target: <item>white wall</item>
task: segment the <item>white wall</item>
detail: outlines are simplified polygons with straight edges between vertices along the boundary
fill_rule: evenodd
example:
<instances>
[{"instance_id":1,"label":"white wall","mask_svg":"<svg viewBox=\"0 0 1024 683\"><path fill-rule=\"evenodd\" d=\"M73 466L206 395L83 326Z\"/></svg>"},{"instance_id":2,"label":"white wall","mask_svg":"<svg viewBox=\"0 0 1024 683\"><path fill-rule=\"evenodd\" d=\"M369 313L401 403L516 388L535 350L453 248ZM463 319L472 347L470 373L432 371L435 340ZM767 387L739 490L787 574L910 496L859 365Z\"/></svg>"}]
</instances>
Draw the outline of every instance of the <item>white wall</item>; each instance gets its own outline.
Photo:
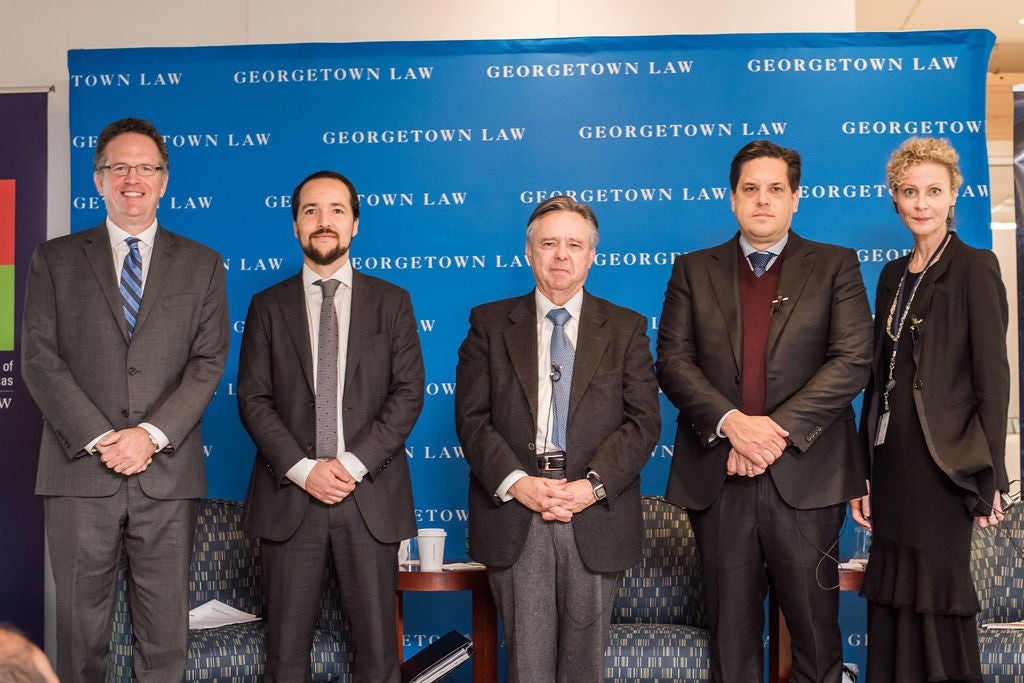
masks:
<instances>
[{"instance_id":1,"label":"white wall","mask_svg":"<svg viewBox=\"0 0 1024 683\"><path fill-rule=\"evenodd\" d=\"M317 42L492 39L619 35L853 31L855 26L855 0L777 0L771 3L733 0L521 0L515 3L493 0L301 0L196 0L116 2L109 0L0 0L0 89L55 85L49 103L49 150L48 229L50 237L68 232L69 211L68 82L66 55L69 49Z\"/></svg>"}]
</instances>

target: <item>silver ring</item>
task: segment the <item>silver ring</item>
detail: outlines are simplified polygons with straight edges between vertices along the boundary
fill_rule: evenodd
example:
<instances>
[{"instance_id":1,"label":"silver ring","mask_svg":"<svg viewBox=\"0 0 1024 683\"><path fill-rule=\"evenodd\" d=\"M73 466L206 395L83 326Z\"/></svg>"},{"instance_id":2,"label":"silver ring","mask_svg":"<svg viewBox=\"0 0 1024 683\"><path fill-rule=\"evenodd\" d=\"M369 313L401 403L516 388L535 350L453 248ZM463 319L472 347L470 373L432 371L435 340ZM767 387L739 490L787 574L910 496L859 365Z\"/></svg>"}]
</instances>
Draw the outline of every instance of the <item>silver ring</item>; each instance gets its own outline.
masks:
<instances>
[{"instance_id":1,"label":"silver ring","mask_svg":"<svg viewBox=\"0 0 1024 683\"><path fill-rule=\"evenodd\" d=\"M746 469L747 472L752 472L753 470L754 469L750 466L747 466Z\"/></svg>"}]
</instances>

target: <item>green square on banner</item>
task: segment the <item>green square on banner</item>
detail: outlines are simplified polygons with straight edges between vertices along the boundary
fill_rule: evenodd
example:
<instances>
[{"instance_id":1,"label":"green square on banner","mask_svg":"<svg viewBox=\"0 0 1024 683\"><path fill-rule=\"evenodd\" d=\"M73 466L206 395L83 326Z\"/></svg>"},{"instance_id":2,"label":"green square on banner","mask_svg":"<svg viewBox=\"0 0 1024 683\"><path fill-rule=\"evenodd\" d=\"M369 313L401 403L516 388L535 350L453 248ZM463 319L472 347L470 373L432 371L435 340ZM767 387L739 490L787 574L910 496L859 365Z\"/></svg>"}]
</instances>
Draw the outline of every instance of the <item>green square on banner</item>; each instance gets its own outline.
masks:
<instances>
[{"instance_id":1,"label":"green square on banner","mask_svg":"<svg viewBox=\"0 0 1024 683\"><path fill-rule=\"evenodd\" d=\"M14 351L14 318L15 296L14 288L15 272L15 265L0 265L0 351Z\"/></svg>"}]
</instances>

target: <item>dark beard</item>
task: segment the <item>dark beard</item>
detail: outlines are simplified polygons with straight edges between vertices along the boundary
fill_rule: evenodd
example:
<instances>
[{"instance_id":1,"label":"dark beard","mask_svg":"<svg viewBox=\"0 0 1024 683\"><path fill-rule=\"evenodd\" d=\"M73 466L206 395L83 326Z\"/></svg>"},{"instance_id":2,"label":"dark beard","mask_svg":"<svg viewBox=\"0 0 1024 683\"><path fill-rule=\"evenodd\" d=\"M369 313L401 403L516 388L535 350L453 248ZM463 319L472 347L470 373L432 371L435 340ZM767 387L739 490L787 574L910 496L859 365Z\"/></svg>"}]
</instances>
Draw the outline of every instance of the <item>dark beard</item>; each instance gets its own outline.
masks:
<instances>
[{"instance_id":1,"label":"dark beard","mask_svg":"<svg viewBox=\"0 0 1024 683\"><path fill-rule=\"evenodd\" d=\"M344 246L338 245L328 253L322 253L315 250L311 242L303 247L303 252L315 265L328 266L334 263L346 255L348 251L348 246Z\"/></svg>"}]
</instances>

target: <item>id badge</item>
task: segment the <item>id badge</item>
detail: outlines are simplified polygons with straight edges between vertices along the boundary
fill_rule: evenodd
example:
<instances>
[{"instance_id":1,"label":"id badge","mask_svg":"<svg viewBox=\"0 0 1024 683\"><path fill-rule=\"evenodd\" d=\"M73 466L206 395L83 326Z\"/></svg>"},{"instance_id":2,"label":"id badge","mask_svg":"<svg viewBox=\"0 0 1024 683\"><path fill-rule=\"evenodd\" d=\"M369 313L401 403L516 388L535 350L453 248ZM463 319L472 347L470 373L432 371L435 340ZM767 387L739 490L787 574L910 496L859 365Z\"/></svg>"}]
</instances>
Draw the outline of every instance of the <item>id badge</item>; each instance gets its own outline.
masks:
<instances>
[{"instance_id":1,"label":"id badge","mask_svg":"<svg viewBox=\"0 0 1024 683\"><path fill-rule=\"evenodd\" d=\"M883 444L885 440L888 426L890 413L886 410L880 417L874 445L879 446Z\"/></svg>"}]
</instances>

